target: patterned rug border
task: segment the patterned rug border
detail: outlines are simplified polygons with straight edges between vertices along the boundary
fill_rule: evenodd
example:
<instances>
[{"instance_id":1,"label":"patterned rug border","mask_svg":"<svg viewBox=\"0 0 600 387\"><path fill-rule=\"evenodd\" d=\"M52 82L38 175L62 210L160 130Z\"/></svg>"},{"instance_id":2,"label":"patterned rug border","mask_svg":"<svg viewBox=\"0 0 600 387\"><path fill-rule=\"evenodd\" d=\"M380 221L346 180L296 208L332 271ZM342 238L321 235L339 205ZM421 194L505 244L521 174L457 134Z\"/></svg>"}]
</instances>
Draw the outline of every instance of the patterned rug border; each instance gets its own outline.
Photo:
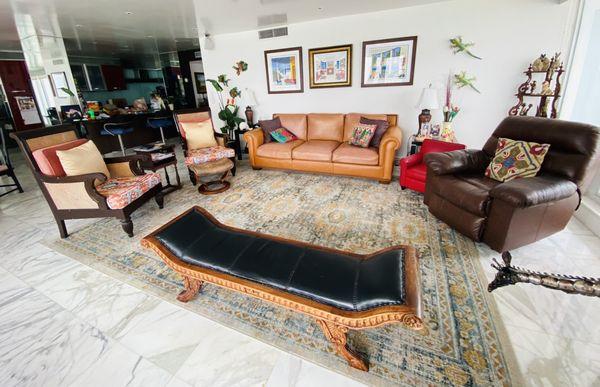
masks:
<instances>
[{"instance_id":1,"label":"patterned rug border","mask_svg":"<svg viewBox=\"0 0 600 387\"><path fill-rule=\"evenodd\" d=\"M348 366L342 366L343 372L340 372L340 364L330 359L317 363L311 360L310 352L280 339L275 342L264 340L253 332L253 327L234 321L221 319L216 316L212 316L194 309L191 304L186 304L176 301L176 295L179 289L174 289L172 293L154 287L150 287L141 280L117 269L104 264L92 254L77 249L72 245L59 245L60 240L45 240L41 243L61 254L78 261L85 265L126 284L159 298L176 306L190 311L226 327L285 352L293 354L305 360L368 385L373 385L374 379L379 381L378 385L386 385L383 380ZM524 385L522 373L518 365L514 351L509 339L507 329L502 320L495 299L485 290L485 298L488 309L494 322L493 324L507 365L512 385L517 386ZM474 262L480 285L486 290L487 279L483 268L478 258L480 254L474 244L465 244L461 241L477 262Z\"/></svg>"}]
</instances>

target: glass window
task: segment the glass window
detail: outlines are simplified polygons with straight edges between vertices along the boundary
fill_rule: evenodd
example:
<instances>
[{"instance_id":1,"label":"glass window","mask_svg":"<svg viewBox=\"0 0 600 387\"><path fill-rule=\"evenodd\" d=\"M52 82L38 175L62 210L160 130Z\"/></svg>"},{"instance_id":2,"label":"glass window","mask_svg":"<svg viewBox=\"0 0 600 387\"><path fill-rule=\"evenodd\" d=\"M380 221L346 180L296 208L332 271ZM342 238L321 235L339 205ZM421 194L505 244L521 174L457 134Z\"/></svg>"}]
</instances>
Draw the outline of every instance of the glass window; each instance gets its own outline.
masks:
<instances>
[{"instance_id":1,"label":"glass window","mask_svg":"<svg viewBox=\"0 0 600 387\"><path fill-rule=\"evenodd\" d=\"M102 74L101 69L99 65L85 65L89 83L91 90L106 90L106 88Z\"/></svg>"},{"instance_id":2,"label":"glass window","mask_svg":"<svg viewBox=\"0 0 600 387\"><path fill-rule=\"evenodd\" d=\"M88 91L89 89L88 83L85 74L84 70L83 65L77 64L71 66L70 65L72 74L76 83L76 86L82 91Z\"/></svg>"}]
</instances>

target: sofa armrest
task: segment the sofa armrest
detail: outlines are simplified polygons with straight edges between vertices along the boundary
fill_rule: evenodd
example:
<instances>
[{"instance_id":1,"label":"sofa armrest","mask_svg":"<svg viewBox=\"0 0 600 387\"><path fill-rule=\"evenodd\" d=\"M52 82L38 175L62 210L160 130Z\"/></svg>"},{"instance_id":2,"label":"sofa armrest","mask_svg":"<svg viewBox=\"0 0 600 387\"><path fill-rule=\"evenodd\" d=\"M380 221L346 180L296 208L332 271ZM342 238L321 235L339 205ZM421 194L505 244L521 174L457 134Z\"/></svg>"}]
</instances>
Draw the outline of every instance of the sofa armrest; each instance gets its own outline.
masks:
<instances>
[{"instance_id":1,"label":"sofa armrest","mask_svg":"<svg viewBox=\"0 0 600 387\"><path fill-rule=\"evenodd\" d=\"M255 160L256 152L259 146L261 146L264 142L264 137L263 130L259 127L244 133L244 139L247 144L249 157L252 165L255 166Z\"/></svg>"},{"instance_id":2,"label":"sofa armrest","mask_svg":"<svg viewBox=\"0 0 600 387\"><path fill-rule=\"evenodd\" d=\"M150 160L150 155L132 155L128 156L123 156L117 157L103 158L112 177L130 177L138 175L142 175L145 173L141 167L141 162Z\"/></svg>"},{"instance_id":3,"label":"sofa armrest","mask_svg":"<svg viewBox=\"0 0 600 387\"><path fill-rule=\"evenodd\" d=\"M379 150L380 156L384 152L387 147L392 147L394 152L400 147L402 140L402 133L401 129L397 126L390 126L380 140Z\"/></svg>"},{"instance_id":4,"label":"sofa armrest","mask_svg":"<svg viewBox=\"0 0 600 387\"><path fill-rule=\"evenodd\" d=\"M546 175L527 178L518 178L498 185L490 191L490 197L501 200L517 208L522 208L555 201L567 198L576 193L578 188L576 184L566 179L558 177Z\"/></svg>"},{"instance_id":5,"label":"sofa armrest","mask_svg":"<svg viewBox=\"0 0 600 387\"><path fill-rule=\"evenodd\" d=\"M470 150L459 150L437 153L429 153L424 156L424 160L429 170L430 170L437 175L443 175L468 172L477 173L483 173L488 164L489 164L490 158L484 151L480 150L468 149Z\"/></svg>"},{"instance_id":6,"label":"sofa armrest","mask_svg":"<svg viewBox=\"0 0 600 387\"><path fill-rule=\"evenodd\" d=\"M402 170L422 163L423 161L423 153L420 153L420 152L415 154L411 155L405 157L400 160L400 165Z\"/></svg>"},{"instance_id":7,"label":"sofa armrest","mask_svg":"<svg viewBox=\"0 0 600 387\"><path fill-rule=\"evenodd\" d=\"M61 210L78 209L107 209L109 208L106 202L106 198L97 192L95 186L96 181L105 182L108 177L101 173L93 173L74 176L56 177L48 176L38 173L38 176L52 201L51 205L57 209Z\"/></svg>"}]
</instances>

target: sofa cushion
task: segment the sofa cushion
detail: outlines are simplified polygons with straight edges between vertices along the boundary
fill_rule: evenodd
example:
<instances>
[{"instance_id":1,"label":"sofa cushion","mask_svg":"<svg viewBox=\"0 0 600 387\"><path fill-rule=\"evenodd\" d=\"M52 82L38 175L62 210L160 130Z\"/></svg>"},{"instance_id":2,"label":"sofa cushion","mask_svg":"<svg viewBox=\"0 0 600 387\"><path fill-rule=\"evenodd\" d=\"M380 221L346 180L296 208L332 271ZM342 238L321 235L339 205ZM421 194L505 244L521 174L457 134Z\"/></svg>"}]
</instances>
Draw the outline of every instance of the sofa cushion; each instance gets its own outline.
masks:
<instances>
[{"instance_id":1,"label":"sofa cushion","mask_svg":"<svg viewBox=\"0 0 600 387\"><path fill-rule=\"evenodd\" d=\"M55 151L67 176L75 176L93 173L103 173L107 178L111 177L105 162L102 156L93 141L88 141L80 145L67 150L61 150ZM99 180L96 180L95 185L101 184Z\"/></svg>"},{"instance_id":2,"label":"sofa cushion","mask_svg":"<svg viewBox=\"0 0 600 387\"><path fill-rule=\"evenodd\" d=\"M268 120L259 120L258 123L259 127L262 129L263 133L264 143L269 143L273 141L270 134L273 131L278 129L282 127L282 123L278 117Z\"/></svg>"},{"instance_id":3,"label":"sofa cushion","mask_svg":"<svg viewBox=\"0 0 600 387\"><path fill-rule=\"evenodd\" d=\"M216 161L222 159L235 157L235 153L234 149L221 146L217 146L191 150L187 151L187 156L185 159L185 165L196 165L208 162Z\"/></svg>"},{"instance_id":4,"label":"sofa cushion","mask_svg":"<svg viewBox=\"0 0 600 387\"><path fill-rule=\"evenodd\" d=\"M517 178L533 177L538 173L541 168L544 158L550 147L550 144L541 144L534 142L519 141L506 138L499 138L495 155L488 166L485 172L485 176L501 182L508 181Z\"/></svg>"},{"instance_id":5,"label":"sofa cushion","mask_svg":"<svg viewBox=\"0 0 600 387\"><path fill-rule=\"evenodd\" d=\"M270 132L270 135L276 142L280 143L284 143L296 140L298 139L295 135L286 129L284 128L279 128L275 130Z\"/></svg>"},{"instance_id":6,"label":"sofa cushion","mask_svg":"<svg viewBox=\"0 0 600 387\"><path fill-rule=\"evenodd\" d=\"M282 126L288 130L301 140L307 140L307 118L306 114L274 114L273 117L279 117Z\"/></svg>"},{"instance_id":7,"label":"sofa cushion","mask_svg":"<svg viewBox=\"0 0 600 387\"><path fill-rule=\"evenodd\" d=\"M292 158L292 150L305 142L301 140L295 140L284 143L273 142L259 146L256 152L257 156L262 157L278 159L288 159L288 160Z\"/></svg>"},{"instance_id":8,"label":"sofa cushion","mask_svg":"<svg viewBox=\"0 0 600 387\"><path fill-rule=\"evenodd\" d=\"M382 120L370 119L365 117L361 117L360 124L376 125L376 129L371 141L370 145L374 147L379 147L381 140L389 127L389 124L387 120Z\"/></svg>"},{"instance_id":9,"label":"sofa cushion","mask_svg":"<svg viewBox=\"0 0 600 387\"><path fill-rule=\"evenodd\" d=\"M344 114L334 114L312 113L308 115L308 140L327 140L341 142L343 141L344 118Z\"/></svg>"},{"instance_id":10,"label":"sofa cushion","mask_svg":"<svg viewBox=\"0 0 600 387\"><path fill-rule=\"evenodd\" d=\"M328 140L312 140L306 142L292 150L292 158L297 160L318 161L324 161L331 162L333 152L340 144L340 142Z\"/></svg>"},{"instance_id":11,"label":"sofa cushion","mask_svg":"<svg viewBox=\"0 0 600 387\"><path fill-rule=\"evenodd\" d=\"M358 124L355 128L352 136L349 142L351 145L358 146L364 148L368 148L377 127L377 125Z\"/></svg>"},{"instance_id":12,"label":"sofa cushion","mask_svg":"<svg viewBox=\"0 0 600 387\"><path fill-rule=\"evenodd\" d=\"M387 120L387 115L383 114L369 114L353 113L349 113L345 115L344 124L344 128L343 141L348 141L352 135L354 128L360 121L361 117L364 117L369 119L380 120Z\"/></svg>"},{"instance_id":13,"label":"sofa cushion","mask_svg":"<svg viewBox=\"0 0 600 387\"><path fill-rule=\"evenodd\" d=\"M56 153L57 151L68 150L83 144L90 140L86 139L77 139L60 144L39 149L32 152L32 155L42 173L49 176L60 177L67 176Z\"/></svg>"},{"instance_id":14,"label":"sofa cushion","mask_svg":"<svg viewBox=\"0 0 600 387\"><path fill-rule=\"evenodd\" d=\"M206 120L201 122L184 122L179 124L185 136L188 149L192 150L217 146L218 144L215 138L215 134L211 120Z\"/></svg>"},{"instance_id":15,"label":"sofa cushion","mask_svg":"<svg viewBox=\"0 0 600 387\"><path fill-rule=\"evenodd\" d=\"M489 191L500 183L480 175L441 175L429 180L426 187L456 206L478 216L485 217L488 212L488 207L490 200Z\"/></svg>"},{"instance_id":16,"label":"sofa cushion","mask_svg":"<svg viewBox=\"0 0 600 387\"><path fill-rule=\"evenodd\" d=\"M161 179L159 173L149 173L144 175L132 177L112 178L97 186L97 190L102 196L106 197L108 207L112 209L122 209L140 197L152 188L161 183Z\"/></svg>"},{"instance_id":17,"label":"sofa cushion","mask_svg":"<svg viewBox=\"0 0 600 387\"><path fill-rule=\"evenodd\" d=\"M343 143L333 152L332 159L334 163L354 164L365 165L378 165L379 159L378 150L372 147L364 148L353 146L347 143Z\"/></svg>"}]
</instances>

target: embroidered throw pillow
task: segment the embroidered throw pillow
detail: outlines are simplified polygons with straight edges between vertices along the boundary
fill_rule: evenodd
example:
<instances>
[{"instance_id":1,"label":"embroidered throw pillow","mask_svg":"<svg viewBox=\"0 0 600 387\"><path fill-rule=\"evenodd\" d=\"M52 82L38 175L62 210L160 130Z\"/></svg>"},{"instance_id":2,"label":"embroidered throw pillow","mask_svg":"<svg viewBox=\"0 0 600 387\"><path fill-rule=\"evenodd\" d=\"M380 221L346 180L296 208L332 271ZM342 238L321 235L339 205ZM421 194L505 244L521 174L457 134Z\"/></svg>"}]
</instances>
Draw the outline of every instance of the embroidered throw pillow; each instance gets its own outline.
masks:
<instances>
[{"instance_id":1,"label":"embroidered throw pillow","mask_svg":"<svg viewBox=\"0 0 600 387\"><path fill-rule=\"evenodd\" d=\"M372 139L371 140L370 146L379 147L381 139L389 127L389 122L386 120L381 120L371 119L364 117L360 117L360 124L377 125L377 127Z\"/></svg>"},{"instance_id":2,"label":"embroidered throw pillow","mask_svg":"<svg viewBox=\"0 0 600 387\"><path fill-rule=\"evenodd\" d=\"M295 135L284 128L279 128L275 130L270 132L270 136L276 141L279 143L287 143L285 142L296 140L297 138Z\"/></svg>"},{"instance_id":3,"label":"embroidered throw pillow","mask_svg":"<svg viewBox=\"0 0 600 387\"><path fill-rule=\"evenodd\" d=\"M282 125L279 117L273 119L269 120L261 120L257 123L263 131L264 137L264 143L268 143L272 141L272 139L269 133L280 128L282 128Z\"/></svg>"},{"instance_id":4,"label":"embroidered throw pillow","mask_svg":"<svg viewBox=\"0 0 600 387\"><path fill-rule=\"evenodd\" d=\"M361 124L355 126L354 130L349 142L352 145L359 146L364 148L368 147L373 137L377 127L377 125L373 125Z\"/></svg>"},{"instance_id":5,"label":"embroidered throw pillow","mask_svg":"<svg viewBox=\"0 0 600 387\"><path fill-rule=\"evenodd\" d=\"M488 166L485 172L485 176L501 182L509 181L516 178L533 177L538 173L542 165L544 158L548 151L550 146L549 144L543 144L500 138L497 147L495 155Z\"/></svg>"}]
</instances>

